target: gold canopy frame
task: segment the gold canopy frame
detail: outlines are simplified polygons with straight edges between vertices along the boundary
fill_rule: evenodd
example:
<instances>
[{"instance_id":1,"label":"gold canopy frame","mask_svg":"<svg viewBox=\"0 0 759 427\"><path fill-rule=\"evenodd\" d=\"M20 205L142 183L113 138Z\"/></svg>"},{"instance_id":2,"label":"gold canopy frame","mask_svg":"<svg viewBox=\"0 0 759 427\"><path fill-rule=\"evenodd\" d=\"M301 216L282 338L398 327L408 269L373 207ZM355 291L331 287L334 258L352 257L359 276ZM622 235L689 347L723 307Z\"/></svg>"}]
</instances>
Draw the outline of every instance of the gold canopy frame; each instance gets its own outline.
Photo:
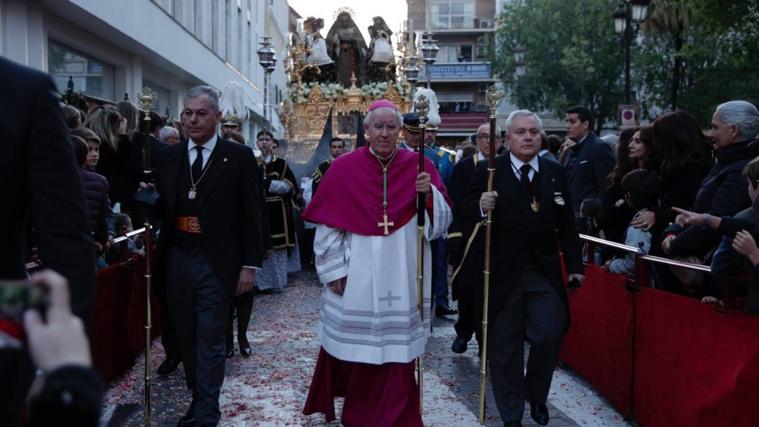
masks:
<instances>
[{"instance_id":1,"label":"gold canopy frame","mask_svg":"<svg viewBox=\"0 0 759 427\"><path fill-rule=\"evenodd\" d=\"M387 99L399 106L399 112L404 113L411 111L411 103L407 96L410 88L408 83L399 79L399 83L389 82L372 82L358 88L356 74L352 75L350 88L334 83L307 83L303 81L304 73L311 72L317 75L321 73L320 67L314 64L307 63L305 58L309 50L304 40L296 36L288 50L288 56L285 62L289 80L286 98L280 106L280 116L285 132L287 142L287 160L295 163L306 164L312 157L320 141L331 110L333 135L351 141L355 141L359 128L347 133L340 132L340 118L354 113L365 114L369 105L377 99Z\"/></svg>"},{"instance_id":2,"label":"gold canopy frame","mask_svg":"<svg viewBox=\"0 0 759 427\"><path fill-rule=\"evenodd\" d=\"M332 111L333 135L355 141L357 133L339 133L334 130L338 128L340 116L347 116L354 112L365 114L371 102L377 99L386 99L396 104L402 113L410 112L411 108L409 100L402 96L394 84L388 84L386 90L379 96L367 96L355 84L355 78L353 83L345 95L330 98L325 96L320 85L313 85L305 102L291 101L285 104L282 119L288 141L287 158L296 163L305 163L309 161L319 142L330 114ZM296 87L291 87L287 90L301 90Z\"/></svg>"}]
</instances>

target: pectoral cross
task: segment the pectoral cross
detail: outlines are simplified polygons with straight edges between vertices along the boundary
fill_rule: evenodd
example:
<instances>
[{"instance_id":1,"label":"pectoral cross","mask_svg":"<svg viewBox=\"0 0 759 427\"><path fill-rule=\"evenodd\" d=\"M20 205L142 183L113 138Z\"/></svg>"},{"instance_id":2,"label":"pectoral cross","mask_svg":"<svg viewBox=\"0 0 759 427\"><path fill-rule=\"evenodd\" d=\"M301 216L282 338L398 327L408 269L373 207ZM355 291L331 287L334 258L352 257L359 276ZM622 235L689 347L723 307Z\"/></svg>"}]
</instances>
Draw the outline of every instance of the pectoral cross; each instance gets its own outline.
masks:
<instances>
[{"instance_id":1,"label":"pectoral cross","mask_svg":"<svg viewBox=\"0 0 759 427\"><path fill-rule=\"evenodd\" d=\"M388 235L389 233L389 229L387 228L394 226L394 222L390 221L389 223L388 221L388 217L386 213L384 213L383 216L383 222L379 222L377 226L381 228L384 227L384 235Z\"/></svg>"}]
</instances>

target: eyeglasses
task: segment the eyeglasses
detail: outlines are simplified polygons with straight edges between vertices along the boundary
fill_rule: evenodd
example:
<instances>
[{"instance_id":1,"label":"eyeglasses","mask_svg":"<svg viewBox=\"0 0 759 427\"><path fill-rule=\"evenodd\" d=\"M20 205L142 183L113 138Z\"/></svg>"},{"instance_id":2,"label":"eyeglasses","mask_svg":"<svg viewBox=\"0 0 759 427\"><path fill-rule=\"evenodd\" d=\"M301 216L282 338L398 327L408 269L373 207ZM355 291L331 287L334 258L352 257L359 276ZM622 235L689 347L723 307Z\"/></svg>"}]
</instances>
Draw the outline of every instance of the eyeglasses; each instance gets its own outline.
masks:
<instances>
[{"instance_id":1,"label":"eyeglasses","mask_svg":"<svg viewBox=\"0 0 759 427\"><path fill-rule=\"evenodd\" d=\"M477 134L476 138L479 140L483 140L491 138L489 134Z\"/></svg>"}]
</instances>

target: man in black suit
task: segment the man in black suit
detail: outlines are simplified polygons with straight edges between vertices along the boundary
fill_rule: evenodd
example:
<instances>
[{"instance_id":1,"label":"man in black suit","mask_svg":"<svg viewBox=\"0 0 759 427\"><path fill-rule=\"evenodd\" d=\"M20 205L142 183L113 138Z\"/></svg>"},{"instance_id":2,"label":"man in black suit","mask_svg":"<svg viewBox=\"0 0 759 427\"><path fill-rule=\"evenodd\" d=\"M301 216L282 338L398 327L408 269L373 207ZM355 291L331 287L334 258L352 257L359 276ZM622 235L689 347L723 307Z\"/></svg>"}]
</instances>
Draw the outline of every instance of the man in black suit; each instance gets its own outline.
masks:
<instances>
[{"instance_id":1,"label":"man in black suit","mask_svg":"<svg viewBox=\"0 0 759 427\"><path fill-rule=\"evenodd\" d=\"M181 121L189 140L166 148L161 153L158 186L162 226L159 241L157 278L165 277L171 315L179 333L179 341L188 387L193 390L192 404L178 425L216 425L220 419L219 396L224 377L225 355L225 340L230 301L234 296L251 290L255 283L256 269L260 268L262 260L261 227L261 207L257 205L259 192L254 155L251 148L219 138L215 129L221 118L216 90L207 86L196 86L185 94Z\"/></svg>"},{"instance_id":2,"label":"man in black suit","mask_svg":"<svg viewBox=\"0 0 759 427\"><path fill-rule=\"evenodd\" d=\"M18 65L0 57L0 103L3 107L0 116L0 154L0 200L5 208L0 211L0 279L23 279L27 277L25 265L30 245L28 238L31 233L36 244L41 260L47 268L54 269L64 276L70 284L72 311L88 325L95 299L94 247L89 227L83 190L76 162L53 82L47 74ZM26 392L33 376L33 370L27 356L17 351L3 349L0 353L0 378L4 378L0 397L0 419L8 425L16 425Z\"/></svg>"},{"instance_id":3,"label":"man in black suit","mask_svg":"<svg viewBox=\"0 0 759 427\"><path fill-rule=\"evenodd\" d=\"M28 251L25 231L31 226L40 257L45 266L62 274L70 283L71 300L73 312L88 324L95 298L94 246L87 221L86 206L78 169L53 82L46 74L18 65L0 57L0 105L4 106L0 119L0 129L3 134L0 159L0 199L7 208L0 211L0 278L26 278L25 262Z\"/></svg>"},{"instance_id":4,"label":"man in black suit","mask_svg":"<svg viewBox=\"0 0 759 427\"><path fill-rule=\"evenodd\" d=\"M611 145L601 141L593 131L593 116L591 110L584 106L575 106L566 111L565 121L569 142L565 162L568 179L569 192L572 198L572 207L575 213L579 213L582 202L587 199L595 199L602 202L607 190L607 178L614 166L614 155Z\"/></svg>"},{"instance_id":5,"label":"man in black suit","mask_svg":"<svg viewBox=\"0 0 759 427\"><path fill-rule=\"evenodd\" d=\"M483 261L483 224L481 218L472 221L465 217L459 208L466 192L474 179L477 165L488 158L490 150L490 123L484 123L477 128L476 142L479 152L458 162L454 167L447 189L453 204L453 220L448 231L448 263L453 266L453 275L451 279L454 300L458 300L458 318L455 325L456 335L451 348L454 353L465 353L468 343L474 333L479 343L481 338L481 325L477 321L482 319L479 310L482 305ZM502 146L500 129L496 128L496 144L495 151L498 152Z\"/></svg>"},{"instance_id":6,"label":"man in black suit","mask_svg":"<svg viewBox=\"0 0 759 427\"><path fill-rule=\"evenodd\" d=\"M493 225L491 261L492 279L490 290L488 356L495 399L502 418L507 426L520 426L525 398L529 400L533 419L540 425L546 425L548 421L546 402L563 337L569 323L568 301L562 278L559 250L563 253L571 285L578 286L584 278L581 257L581 244L577 232L566 178L560 165L546 160L537 155L541 146L542 123L538 115L526 110L516 110L505 121L510 153L495 158L495 174L492 192L487 192L487 171L484 162L479 165L473 182L464 198L461 209L470 220L480 220L488 210L493 210ZM524 339L531 343L526 377L523 373Z\"/></svg>"}]
</instances>

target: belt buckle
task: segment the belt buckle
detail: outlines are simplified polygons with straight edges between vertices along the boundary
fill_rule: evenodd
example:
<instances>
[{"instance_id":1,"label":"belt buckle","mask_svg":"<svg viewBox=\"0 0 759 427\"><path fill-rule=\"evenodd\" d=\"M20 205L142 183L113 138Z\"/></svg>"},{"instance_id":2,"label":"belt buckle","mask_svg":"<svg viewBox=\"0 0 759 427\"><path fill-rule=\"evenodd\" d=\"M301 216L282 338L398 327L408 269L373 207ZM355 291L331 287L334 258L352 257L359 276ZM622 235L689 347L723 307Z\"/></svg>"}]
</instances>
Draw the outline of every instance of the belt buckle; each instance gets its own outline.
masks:
<instances>
[{"instance_id":1,"label":"belt buckle","mask_svg":"<svg viewBox=\"0 0 759 427\"><path fill-rule=\"evenodd\" d=\"M201 233L201 229L198 217L188 217L187 220L187 232L192 233L199 234Z\"/></svg>"}]
</instances>

